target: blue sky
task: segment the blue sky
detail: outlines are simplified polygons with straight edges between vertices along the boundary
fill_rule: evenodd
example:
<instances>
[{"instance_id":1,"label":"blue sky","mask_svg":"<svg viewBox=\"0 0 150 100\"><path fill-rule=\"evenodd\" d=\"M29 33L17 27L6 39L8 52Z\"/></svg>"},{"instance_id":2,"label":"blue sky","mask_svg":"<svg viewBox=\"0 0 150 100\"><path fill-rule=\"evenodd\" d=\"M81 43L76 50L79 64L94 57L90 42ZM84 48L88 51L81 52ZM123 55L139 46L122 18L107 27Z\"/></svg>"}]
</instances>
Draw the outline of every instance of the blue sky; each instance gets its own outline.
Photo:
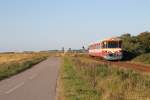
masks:
<instances>
[{"instance_id":1,"label":"blue sky","mask_svg":"<svg viewBox=\"0 0 150 100\"><path fill-rule=\"evenodd\" d=\"M150 31L150 8L149 3L150 5L150 0L0 0L0 51L6 51L39 50L56 49L60 49L64 46L66 49L70 47L73 48L81 48L84 44L86 47L89 43L100 40L110 37L120 35L127 32L136 35L141 32L146 31Z\"/></svg>"}]
</instances>

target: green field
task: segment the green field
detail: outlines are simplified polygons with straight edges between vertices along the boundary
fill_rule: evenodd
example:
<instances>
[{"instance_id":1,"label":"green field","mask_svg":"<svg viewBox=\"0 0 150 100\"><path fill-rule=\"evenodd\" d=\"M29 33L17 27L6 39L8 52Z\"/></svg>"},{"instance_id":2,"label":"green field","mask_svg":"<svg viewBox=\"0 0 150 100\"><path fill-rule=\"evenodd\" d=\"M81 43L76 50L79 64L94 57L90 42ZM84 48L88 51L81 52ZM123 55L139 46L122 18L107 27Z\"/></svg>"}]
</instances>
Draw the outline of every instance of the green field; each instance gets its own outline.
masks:
<instances>
[{"instance_id":1,"label":"green field","mask_svg":"<svg viewBox=\"0 0 150 100\"><path fill-rule=\"evenodd\" d=\"M146 100L150 99L150 94L149 96L150 90L150 74L148 73L136 72L136 71L120 68L113 66L104 65L100 64L93 60L79 57L64 57L63 66L61 67L59 80L58 91L58 100Z\"/></svg>"}]
</instances>

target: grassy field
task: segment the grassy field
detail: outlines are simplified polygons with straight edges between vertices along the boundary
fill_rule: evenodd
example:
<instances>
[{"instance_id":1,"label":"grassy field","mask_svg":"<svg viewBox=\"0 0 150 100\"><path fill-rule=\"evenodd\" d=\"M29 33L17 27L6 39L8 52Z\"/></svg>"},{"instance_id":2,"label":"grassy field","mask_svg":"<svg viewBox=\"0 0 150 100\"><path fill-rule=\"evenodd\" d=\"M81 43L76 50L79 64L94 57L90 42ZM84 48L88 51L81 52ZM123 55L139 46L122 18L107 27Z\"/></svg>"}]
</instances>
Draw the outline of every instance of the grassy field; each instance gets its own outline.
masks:
<instances>
[{"instance_id":1,"label":"grassy field","mask_svg":"<svg viewBox=\"0 0 150 100\"><path fill-rule=\"evenodd\" d=\"M64 61L60 71L60 76L58 82L58 100L149 100L150 98L150 94L149 96L150 90L150 74L138 72L131 70L120 68L113 66L98 64L97 61L89 59L78 57L64 57Z\"/></svg>"},{"instance_id":2,"label":"grassy field","mask_svg":"<svg viewBox=\"0 0 150 100\"><path fill-rule=\"evenodd\" d=\"M16 74L25 70L40 62L44 60L48 57L48 54L46 53L17 53L13 54L13 53L11 54L0 54L0 80L4 79Z\"/></svg>"},{"instance_id":3,"label":"grassy field","mask_svg":"<svg viewBox=\"0 0 150 100\"><path fill-rule=\"evenodd\" d=\"M139 56L138 56L131 61L135 62L143 64L150 64L150 53L145 53L147 54L143 54Z\"/></svg>"}]
</instances>

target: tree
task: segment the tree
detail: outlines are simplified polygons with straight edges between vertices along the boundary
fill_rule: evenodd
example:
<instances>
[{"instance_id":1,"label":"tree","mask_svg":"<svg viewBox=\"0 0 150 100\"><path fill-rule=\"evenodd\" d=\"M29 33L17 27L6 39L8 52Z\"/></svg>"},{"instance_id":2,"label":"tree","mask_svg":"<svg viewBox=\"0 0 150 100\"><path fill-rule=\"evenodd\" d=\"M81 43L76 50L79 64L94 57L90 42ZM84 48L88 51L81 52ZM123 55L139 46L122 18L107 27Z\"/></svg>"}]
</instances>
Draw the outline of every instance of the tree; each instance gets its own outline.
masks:
<instances>
[{"instance_id":1,"label":"tree","mask_svg":"<svg viewBox=\"0 0 150 100\"><path fill-rule=\"evenodd\" d=\"M150 32L144 32L140 33L140 34L136 36L132 36L128 33L121 35L120 37L123 41L123 45L122 43L123 47L122 45L124 51L126 51L132 53L136 55L140 55L141 54L150 52Z\"/></svg>"},{"instance_id":2,"label":"tree","mask_svg":"<svg viewBox=\"0 0 150 100\"><path fill-rule=\"evenodd\" d=\"M122 35L121 34L121 38L127 38L131 37L131 34L130 33L126 33Z\"/></svg>"},{"instance_id":3,"label":"tree","mask_svg":"<svg viewBox=\"0 0 150 100\"><path fill-rule=\"evenodd\" d=\"M141 43L141 47L146 53L150 52L150 32L146 32L148 31L140 33L137 37L139 40L140 45Z\"/></svg>"}]
</instances>

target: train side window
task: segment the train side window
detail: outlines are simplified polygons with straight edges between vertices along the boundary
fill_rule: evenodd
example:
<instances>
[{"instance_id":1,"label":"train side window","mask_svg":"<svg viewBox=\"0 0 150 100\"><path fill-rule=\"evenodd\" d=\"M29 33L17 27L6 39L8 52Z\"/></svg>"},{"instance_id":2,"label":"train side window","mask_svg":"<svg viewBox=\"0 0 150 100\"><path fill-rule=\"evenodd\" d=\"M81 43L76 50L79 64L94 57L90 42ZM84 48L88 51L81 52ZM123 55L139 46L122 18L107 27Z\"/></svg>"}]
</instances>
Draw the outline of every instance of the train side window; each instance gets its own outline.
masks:
<instances>
[{"instance_id":1,"label":"train side window","mask_svg":"<svg viewBox=\"0 0 150 100\"><path fill-rule=\"evenodd\" d=\"M93 49L95 49L95 45L93 45Z\"/></svg>"},{"instance_id":2,"label":"train side window","mask_svg":"<svg viewBox=\"0 0 150 100\"><path fill-rule=\"evenodd\" d=\"M101 41L101 48L103 48L103 43Z\"/></svg>"},{"instance_id":3,"label":"train side window","mask_svg":"<svg viewBox=\"0 0 150 100\"><path fill-rule=\"evenodd\" d=\"M97 49L99 49L99 43L97 46Z\"/></svg>"},{"instance_id":4,"label":"train side window","mask_svg":"<svg viewBox=\"0 0 150 100\"><path fill-rule=\"evenodd\" d=\"M91 50L91 46L89 46L89 50Z\"/></svg>"},{"instance_id":5,"label":"train side window","mask_svg":"<svg viewBox=\"0 0 150 100\"><path fill-rule=\"evenodd\" d=\"M122 48L122 41L119 41L119 48Z\"/></svg>"},{"instance_id":6,"label":"train side window","mask_svg":"<svg viewBox=\"0 0 150 100\"><path fill-rule=\"evenodd\" d=\"M100 42L98 45L98 49L102 48L101 47Z\"/></svg>"},{"instance_id":7,"label":"train side window","mask_svg":"<svg viewBox=\"0 0 150 100\"><path fill-rule=\"evenodd\" d=\"M96 49L98 49L98 44L96 44Z\"/></svg>"}]
</instances>

